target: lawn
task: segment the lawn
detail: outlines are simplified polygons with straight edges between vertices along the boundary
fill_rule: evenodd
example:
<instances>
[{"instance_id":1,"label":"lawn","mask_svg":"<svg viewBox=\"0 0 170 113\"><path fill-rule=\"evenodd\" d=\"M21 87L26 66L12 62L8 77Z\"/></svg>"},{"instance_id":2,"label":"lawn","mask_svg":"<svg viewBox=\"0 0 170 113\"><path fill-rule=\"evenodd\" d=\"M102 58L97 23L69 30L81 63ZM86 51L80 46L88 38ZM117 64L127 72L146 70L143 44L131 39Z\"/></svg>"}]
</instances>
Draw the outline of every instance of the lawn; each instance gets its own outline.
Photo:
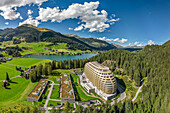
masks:
<instances>
[{"instance_id":1,"label":"lawn","mask_svg":"<svg viewBox=\"0 0 170 113\"><path fill-rule=\"evenodd\" d=\"M30 67L32 65L37 65L41 63L44 64L46 62L50 62L50 60L42 59L25 58L24 58L16 58L14 59L10 60L12 61L8 61L5 63L0 64L0 80L4 80L6 77L6 73L7 71L10 78L21 74L20 73L19 71L16 71L16 66L24 68L26 67Z\"/></svg>"},{"instance_id":2,"label":"lawn","mask_svg":"<svg viewBox=\"0 0 170 113\"><path fill-rule=\"evenodd\" d=\"M60 106L61 105L61 101L55 101L49 100L47 107L54 106Z\"/></svg>"},{"instance_id":3,"label":"lawn","mask_svg":"<svg viewBox=\"0 0 170 113\"><path fill-rule=\"evenodd\" d=\"M61 77L55 76L47 76L48 81L49 80L51 80L56 84L60 84L61 83L60 78Z\"/></svg>"},{"instance_id":4,"label":"lawn","mask_svg":"<svg viewBox=\"0 0 170 113\"><path fill-rule=\"evenodd\" d=\"M12 106L13 105L21 103L26 104L32 105L31 104L31 102L26 101L27 96L35 86L37 83L38 82L34 83L31 83L30 80L27 80L23 78L17 77L19 78L16 78L12 79L12 83L9 84L11 85L7 87L10 89L2 89L4 88L0 87L1 94L0 92L0 107Z\"/></svg>"},{"instance_id":5,"label":"lawn","mask_svg":"<svg viewBox=\"0 0 170 113\"><path fill-rule=\"evenodd\" d=\"M79 86L76 86L77 91L80 97L80 100L77 101L80 101L85 102L91 100L98 99L93 97L88 96L81 90Z\"/></svg>"},{"instance_id":6,"label":"lawn","mask_svg":"<svg viewBox=\"0 0 170 113\"><path fill-rule=\"evenodd\" d=\"M7 65L8 63L11 64L20 66L24 66L29 67L32 65L36 65L42 63L42 64L46 62L50 62L51 60L44 59L40 59L28 58L17 58L13 59L11 61L7 61Z\"/></svg>"},{"instance_id":7,"label":"lawn","mask_svg":"<svg viewBox=\"0 0 170 113\"><path fill-rule=\"evenodd\" d=\"M16 66L10 65L8 65L4 63L2 64L0 64L0 80L2 80L6 79L6 73L7 71L10 78L21 74L20 73L19 71L16 71ZM0 81L0 83L1 83L1 82Z\"/></svg>"},{"instance_id":8,"label":"lawn","mask_svg":"<svg viewBox=\"0 0 170 113\"><path fill-rule=\"evenodd\" d=\"M60 96L60 85L54 85L53 88L52 93L50 98L53 99L61 99Z\"/></svg>"}]
</instances>

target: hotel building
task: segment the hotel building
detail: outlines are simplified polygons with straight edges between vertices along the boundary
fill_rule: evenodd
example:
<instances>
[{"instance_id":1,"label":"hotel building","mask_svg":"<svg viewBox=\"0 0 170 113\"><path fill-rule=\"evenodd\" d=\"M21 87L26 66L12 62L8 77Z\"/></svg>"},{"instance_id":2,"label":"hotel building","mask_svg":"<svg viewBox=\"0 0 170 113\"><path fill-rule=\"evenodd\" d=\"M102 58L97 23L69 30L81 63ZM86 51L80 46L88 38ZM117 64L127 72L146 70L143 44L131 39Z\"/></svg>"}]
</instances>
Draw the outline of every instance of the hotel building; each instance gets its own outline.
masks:
<instances>
[{"instance_id":1,"label":"hotel building","mask_svg":"<svg viewBox=\"0 0 170 113\"><path fill-rule=\"evenodd\" d=\"M89 62L85 64L84 72L82 76L81 77L80 76L81 84L85 89L87 92L92 93L90 92L95 92L100 96L106 100L109 100L115 97L117 93L117 88L116 79L113 74L109 69L108 67L102 65L97 62Z\"/></svg>"}]
</instances>

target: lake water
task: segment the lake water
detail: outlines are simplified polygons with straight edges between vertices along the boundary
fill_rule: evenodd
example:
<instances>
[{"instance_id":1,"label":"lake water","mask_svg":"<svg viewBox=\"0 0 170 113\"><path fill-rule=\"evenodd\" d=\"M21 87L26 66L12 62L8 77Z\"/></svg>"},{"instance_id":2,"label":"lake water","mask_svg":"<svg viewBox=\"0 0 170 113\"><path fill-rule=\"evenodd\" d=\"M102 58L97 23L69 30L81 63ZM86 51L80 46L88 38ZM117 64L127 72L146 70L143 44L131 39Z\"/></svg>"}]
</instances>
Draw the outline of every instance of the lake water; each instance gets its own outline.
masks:
<instances>
[{"instance_id":1,"label":"lake water","mask_svg":"<svg viewBox=\"0 0 170 113\"><path fill-rule=\"evenodd\" d=\"M23 57L26 58L30 58L45 59L54 60L59 61L68 60L72 59L70 60L77 59L83 59L87 58L87 59L93 56L97 55L98 54L94 54L84 53L86 54L78 55L30 55Z\"/></svg>"}]
</instances>

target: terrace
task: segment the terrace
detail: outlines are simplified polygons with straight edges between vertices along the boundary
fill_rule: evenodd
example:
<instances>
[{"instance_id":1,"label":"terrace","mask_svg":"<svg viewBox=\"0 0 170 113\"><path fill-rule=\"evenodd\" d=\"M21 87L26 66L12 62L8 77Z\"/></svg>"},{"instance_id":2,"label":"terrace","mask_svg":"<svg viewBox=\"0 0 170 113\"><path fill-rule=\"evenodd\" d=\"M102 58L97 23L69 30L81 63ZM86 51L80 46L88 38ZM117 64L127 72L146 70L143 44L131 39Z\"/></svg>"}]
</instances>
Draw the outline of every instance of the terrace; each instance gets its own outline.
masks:
<instances>
[{"instance_id":1,"label":"terrace","mask_svg":"<svg viewBox=\"0 0 170 113\"><path fill-rule=\"evenodd\" d=\"M43 93L45 88L46 88L48 82L49 81L45 79L41 79L35 87L27 97L27 101L38 101Z\"/></svg>"}]
</instances>

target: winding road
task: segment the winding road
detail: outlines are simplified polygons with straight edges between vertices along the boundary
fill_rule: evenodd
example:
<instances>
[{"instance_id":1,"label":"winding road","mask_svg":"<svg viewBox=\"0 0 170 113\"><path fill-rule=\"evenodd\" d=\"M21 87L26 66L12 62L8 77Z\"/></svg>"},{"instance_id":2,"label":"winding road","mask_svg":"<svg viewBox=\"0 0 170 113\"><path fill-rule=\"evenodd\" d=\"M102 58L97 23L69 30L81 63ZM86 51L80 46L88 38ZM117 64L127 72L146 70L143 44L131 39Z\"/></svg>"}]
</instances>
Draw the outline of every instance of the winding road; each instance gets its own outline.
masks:
<instances>
[{"instance_id":1,"label":"winding road","mask_svg":"<svg viewBox=\"0 0 170 113\"><path fill-rule=\"evenodd\" d=\"M140 92L144 82L143 81L137 92L135 96L132 100L133 103L136 99L139 93Z\"/></svg>"},{"instance_id":2,"label":"winding road","mask_svg":"<svg viewBox=\"0 0 170 113\"><path fill-rule=\"evenodd\" d=\"M118 84L117 83L117 87L120 93L121 93L119 98L115 101L111 102L111 106L114 104L119 102L126 98L126 94L122 87Z\"/></svg>"}]
</instances>

